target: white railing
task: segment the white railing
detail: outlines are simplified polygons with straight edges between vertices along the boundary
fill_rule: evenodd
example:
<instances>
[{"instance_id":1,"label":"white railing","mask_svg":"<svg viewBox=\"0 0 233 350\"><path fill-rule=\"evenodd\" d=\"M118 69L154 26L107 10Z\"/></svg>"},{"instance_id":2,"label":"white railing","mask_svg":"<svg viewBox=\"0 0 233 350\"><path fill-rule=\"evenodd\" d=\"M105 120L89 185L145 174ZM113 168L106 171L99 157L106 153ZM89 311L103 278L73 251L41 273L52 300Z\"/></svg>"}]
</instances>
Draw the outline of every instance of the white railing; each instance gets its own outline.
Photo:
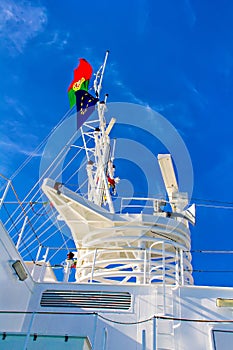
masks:
<instances>
[{"instance_id":1,"label":"white railing","mask_svg":"<svg viewBox=\"0 0 233 350\"><path fill-rule=\"evenodd\" d=\"M46 282L50 281L59 282L75 282L74 275L78 283L97 283L120 284L130 283L131 284L151 284L176 285L193 284L192 273L192 269L189 261L185 258L182 250L178 248L172 254L168 248L168 244L162 241L153 243L149 248L143 249L97 249L87 250L82 253L73 251L74 255L74 259L65 259L59 264L53 265L50 260L51 256L54 256L54 248L43 248L39 247L36 261L33 262L29 261L24 262L29 272L34 280L40 282ZM59 270L59 278L57 275L57 270ZM64 257L66 255L64 250Z\"/></svg>"},{"instance_id":2,"label":"white railing","mask_svg":"<svg viewBox=\"0 0 233 350\"><path fill-rule=\"evenodd\" d=\"M148 284L157 283L177 285L193 284L191 258L189 251L190 247L190 238L187 229L181 225L177 226L175 219L168 223L156 220L155 224L146 226L141 231L141 225L136 222L134 227L134 221L129 221L126 225L122 222L115 226L112 232L103 228L98 229L94 232L85 235L82 243L84 247L75 252L75 258L71 261L65 260L68 248L66 242L61 247L56 249L46 244L50 237L57 235L61 225L61 222L51 235L52 225L47 215L43 217L51 208L47 205L44 209L44 203L29 202L22 204L17 198L15 211L10 215L6 216L6 227L22 257L26 262L29 272L36 281L56 280L65 282L74 281L88 283L127 283ZM137 197L131 198L123 197L121 201L121 213L127 208L148 214L157 214L158 218L163 215L163 207L168 208L169 203L161 199ZM51 217L57 218L57 213L52 207ZM2 199L6 196L4 191ZM62 249L65 254L60 254ZM55 270L59 268L59 273ZM172 222L176 223L174 227ZM103 248L94 248L98 246Z\"/></svg>"},{"instance_id":3,"label":"white railing","mask_svg":"<svg viewBox=\"0 0 233 350\"><path fill-rule=\"evenodd\" d=\"M150 198L142 197L122 197L121 200L120 213L123 213L125 209L126 210L132 210L132 212L141 212L149 214L158 213L164 212L163 211L162 207L169 205L170 208L170 206L169 202L165 200L161 199Z\"/></svg>"},{"instance_id":4,"label":"white railing","mask_svg":"<svg viewBox=\"0 0 233 350\"><path fill-rule=\"evenodd\" d=\"M82 254L80 259L77 260L76 267L76 278L77 282L94 283L121 283L152 284L156 283L163 284L181 285L193 283L191 265L188 259L183 257L183 251L178 247L174 249L174 253L171 252L171 243L158 241L152 244L149 248L125 249L99 249L89 250ZM184 267L186 272L184 276Z\"/></svg>"}]
</instances>

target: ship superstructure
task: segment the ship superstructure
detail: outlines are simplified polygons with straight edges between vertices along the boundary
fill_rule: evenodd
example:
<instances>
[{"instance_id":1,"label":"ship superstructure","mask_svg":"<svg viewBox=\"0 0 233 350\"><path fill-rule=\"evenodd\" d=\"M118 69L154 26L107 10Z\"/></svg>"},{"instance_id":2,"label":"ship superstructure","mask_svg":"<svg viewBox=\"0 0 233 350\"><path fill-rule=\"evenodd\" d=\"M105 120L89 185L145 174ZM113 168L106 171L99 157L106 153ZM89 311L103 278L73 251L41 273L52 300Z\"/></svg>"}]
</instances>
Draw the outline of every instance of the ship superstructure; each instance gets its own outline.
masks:
<instances>
[{"instance_id":1,"label":"ship superstructure","mask_svg":"<svg viewBox=\"0 0 233 350\"><path fill-rule=\"evenodd\" d=\"M0 251L1 306L0 321L1 336L0 349L92 349L115 350L121 348L131 350L224 349L233 336L232 317L232 288L202 287L193 286L190 230L188 225L195 224L195 206L189 205L188 194L180 191L172 158L169 153L157 155L157 160L167 194L166 198L146 197L142 196L121 198L120 204L116 209L117 187L120 180L114 165L116 140L111 138L111 132L117 123L117 116L106 115L108 101L106 96L97 103L93 116L83 123L79 131L81 143L75 143L77 130L70 137L64 148L57 148L58 154L44 171L41 179L38 183L43 192L39 192L36 185L21 202L11 180L4 178L6 185L2 193L1 205L5 222L1 224ZM85 196L80 190L80 186L74 191L63 183L60 167L67 168L74 160L63 161L71 147L78 154L85 154L85 161L80 161L78 170L85 168ZM103 75L107 59L108 51L103 65L96 75L95 90L100 97ZM15 209L10 213L6 206L15 197ZM69 177L77 176L77 168ZM73 117L69 116L67 124L72 123ZM58 237L64 241L59 243Z\"/></svg>"}]
</instances>

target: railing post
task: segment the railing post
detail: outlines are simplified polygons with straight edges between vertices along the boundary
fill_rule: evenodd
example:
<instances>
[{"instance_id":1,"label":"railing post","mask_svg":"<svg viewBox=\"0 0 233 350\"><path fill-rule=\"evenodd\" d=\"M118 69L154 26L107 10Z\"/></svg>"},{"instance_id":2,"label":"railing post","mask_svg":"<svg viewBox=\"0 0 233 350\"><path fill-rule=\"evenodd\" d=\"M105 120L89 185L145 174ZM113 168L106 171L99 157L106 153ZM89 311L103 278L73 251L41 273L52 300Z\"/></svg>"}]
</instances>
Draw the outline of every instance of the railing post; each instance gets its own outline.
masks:
<instances>
[{"instance_id":1,"label":"railing post","mask_svg":"<svg viewBox=\"0 0 233 350\"><path fill-rule=\"evenodd\" d=\"M42 248L41 244L38 249L35 261L31 274L32 277L34 277L36 263L38 262L40 254Z\"/></svg>"},{"instance_id":2,"label":"railing post","mask_svg":"<svg viewBox=\"0 0 233 350\"><path fill-rule=\"evenodd\" d=\"M24 219L24 220L21 230L19 234L18 240L16 246L16 247L18 250L21 242L22 236L22 235L24 231L28 217L27 215Z\"/></svg>"},{"instance_id":3,"label":"railing post","mask_svg":"<svg viewBox=\"0 0 233 350\"><path fill-rule=\"evenodd\" d=\"M157 350L156 340L157 336L156 338L157 328L157 319L154 315L153 320L153 350Z\"/></svg>"},{"instance_id":4,"label":"railing post","mask_svg":"<svg viewBox=\"0 0 233 350\"><path fill-rule=\"evenodd\" d=\"M147 268L147 251L145 247L144 254L144 284L146 284L146 274L147 270L146 272Z\"/></svg>"},{"instance_id":5,"label":"railing post","mask_svg":"<svg viewBox=\"0 0 233 350\"><path fill-rule=\"evenodd\" d=\"M144 328L142 331L142 350L146 350L146 332Z\"/></svg>"},{"instance_id":6,"label":"railing post","mask_svg":"<svg viewBox=\"0 0 233 350\"><path fill-rule=\"evenodd\" d=\"M179 261L178 250L176 247L175 265L176 263L175 268L175 273L176 279L175 283L176 281L176 286L179 285Z\"/></svg>"},{"instance_id":7,"label":"railing post","mask_svg":"<svg viewBox=\"0 0 233 350\"><path fill-rule=\"evenodd\" d=\"M164 315L166 312L166 290L165 286L166 282L165 275L165 243L163 240L162 245L162 267L163 283L163 296L164 306L163 304L164 310Z\"/></svg>"},{"instance_id":8,"label":"railing post","mask_svg":"<svg viewBox=\"0 0 233 350\"><path fill-rule=\"evenodd\" d=\"M180 266L181 280L181 284L183 287L184 283L184 268L183 255L183 251L184 250L180 249Z\"/></svg>"},{"instance_id":9,"label":"railing post","mask_svg":"<svg viewBox=\"0 0 233 350\"><path fill-rule=\"evenodd\" d=\"M90 283L94 282L93 281L93 278L95 267L97 253L97 249L96 247L94 254L92 268L91 272Z\"/></svg>"},{"instance_id":10,"label":"railing post","mask_svg":"<svg viewBox=\"0 0 233 350\"><path fill-rule=\"evenodd\" d=\"M10 185L11 185L11 180L8 180L6 187L3 194L2 198L0 198L0 210L1 208L7 193Z\"/></svg>"},{"instance_id":11,"label":"railing post","mask_svg":"<svg viewBox=\"0 0 233 350\"><path fill-rule=\"evenodd\" d=\"M39 278L39 281L42 281L42 275L44 279L44 274L46 267L46 262L49 251L49 246L46 250L45 254L43 258L44 258L43 260L43 264L41 270Z\"/></svg>"}]
</instances>

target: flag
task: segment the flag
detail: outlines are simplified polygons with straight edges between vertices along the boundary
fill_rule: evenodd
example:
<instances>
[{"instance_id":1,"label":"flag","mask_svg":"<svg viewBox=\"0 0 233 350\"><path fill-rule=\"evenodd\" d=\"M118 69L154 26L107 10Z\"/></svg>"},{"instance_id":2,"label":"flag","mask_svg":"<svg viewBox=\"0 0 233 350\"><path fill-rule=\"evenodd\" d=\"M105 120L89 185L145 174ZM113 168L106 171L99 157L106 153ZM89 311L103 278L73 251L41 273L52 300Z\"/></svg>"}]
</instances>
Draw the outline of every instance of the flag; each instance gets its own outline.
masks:
<instances>
[{"instance_id":1,"label":"flag","mask_svg":"<svg viewBox=\"0 0 233 350\"><path fill-rule=\"evenodd\" d=\"M76 103L77 111L77 129L79 129L82 125L88 118L92 113L94 111L94 107L95 105L99 100L99 99L94 97L86 91L81 89L76 91L75 92Z\"/></svg>"},{"instance_id":2,"label":"flag","mask_svg":"<svg viewBox=\"0 0 233 350\"><path fill-rule=\"evenodd\" d=\"M83 58L81 58L80 60L79 58L79 63L78 67L74 70L74 76L73 80L69 86L68 89L68 95L70 103L70 108L71 108L75 105L76 101L76 99L75 92L80 90L87 91L88 91L89 80L90 80L92 73L92 68L90 64Z\"/></svg>"}]
</instances>

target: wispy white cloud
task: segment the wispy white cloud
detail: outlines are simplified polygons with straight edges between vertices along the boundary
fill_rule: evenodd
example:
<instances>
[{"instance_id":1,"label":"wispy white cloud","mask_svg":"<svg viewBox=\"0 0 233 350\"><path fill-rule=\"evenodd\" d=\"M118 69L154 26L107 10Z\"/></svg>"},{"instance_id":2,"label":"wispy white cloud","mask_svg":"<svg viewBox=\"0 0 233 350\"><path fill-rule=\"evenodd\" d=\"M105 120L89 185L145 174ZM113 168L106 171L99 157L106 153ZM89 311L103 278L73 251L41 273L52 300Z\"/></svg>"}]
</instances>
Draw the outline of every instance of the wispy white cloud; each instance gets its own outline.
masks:
<instances>
[{"instance_id":1,"label":"wispy white cloud","mask_svg":"<svg viewBox=\"0 0 233 350\"><path fill-rule=\"evenodd\" d=\"M40 157L41 155L41 153L37 153L33 151L31 147L24 144L24 146L21 141L20 143L18 138L14 141L9 138L10 137L4 136L3 136L0 141L0 149L3 153L4 155L6 151L8 153L6 154L13 153L17 153L22 154L27 156Z\"/></svg>"},{"instance_id":2,"label":"wispy white cloud","mask_svg":"<svg viewBox=\"0 0 233 350\"><path fill-rule=\"evenodd\" d=\"M124 95L128 97L126 98L131 102L143 105L146 107L149 107L148 103L144 101L137 97L129 87L120 79L118 70L116 68L115 64L113 63L111 64L110 65L110 69L112 77L112 81L114 82L114 85L120 87Z\"/></svg>"},{"instance_id":3,"label":"wispy white cloud","mask_svg":"<svg viewBox=\"0 0 233 350\"><path fill-rule=\"evenodd\" d=\"M201 109L204 109L208 103L205 97L198 89L192 81L186 77L183 78L184 85L187 90L188 91L190 100L197 106Z\"/></svg>"},{"instance_id":4,"label":"wispy white cloud","mask_svg":"<svg viewBox=\"0 0 233 350\"><path fill-rule=\"evenodd\" d=\"M50 36L49 40L47 42L43 43L48 46L52 46L60 50L63 50L66 46L68 44L69 36L70 38L70 33L68 32L60 31L56 30L58 31L53 32Z\"/></svg>"},{"instance_id":5,"label":"wispy white cloud","mask_svg":"<svg viewBox=\"0 0 233 350\"><path fill-rule=\"evenodd\" d=\"M10 106L14 111L15 109L16 113L22 117L26 116L25 115L25 109L21 103L17 100L13 98L10 96L7 95L5 96L4 97L5 102L9 109Z\"/></svg>"},{"instance_id":6,"label":"wispy white cloud","mask_svg":"<svg viewBox=\"0 0 233 350\"><path fill-rule=\"evenodd\" d=\"M166 104L154 104L152 107L152 109L160 113L164 112L173 108L176 105L173 103L168 103Z\"/></svg>"},{"instance_id":7,"label":"wispy white cloud","mask_svg":"<svg viewBox=\"0 0 233 350\"><path fill-rule=\"evenodd\" d=\"M13 53L22 53L28 41L34 37L40 32L43 31L47 22L47 17L46 8L34 5L31 1L23 1L5 0L1 0L0 5L0 37L2 44L6 47Z\"/></svg>"},{"instance_id":8,"label":"wispy white cloud","mask_svg":"<svg viewBox=\"0 0 233 350\"><path fill-rule=\"evenodd\" d=\"M113 81L115 86L118 86L123 93L127 98L128 101L134 103L139 104L149 109L151 109L159 113L166 112L166 111L171 109L174 107L174 103L159 104L155 104L153 103L152 105L136 96L132 90L120 79L119 74L119 73L116 68L114 63L112 63L110 68L111 74L113 77L112 81Z\"/></svg>"},{"instance_id":9,"label":"wispy white cloud","mask_svg":"<svg viewBox=\"0 0 233 350\"><path fill-rule=\"evenodd\" d=\"M28 133L28 113L25 107L16 99L6 95L3 99L10 113L8 111L8 117L2 119L0 127L0 153L3 154L15 153L27 155L31 155L34 145L38 143L38 136L34 133ZM34 157L40 156L40 154L35 154ZM8 133L5 131L8 130Z\"/></svg>"}]
</instances>

